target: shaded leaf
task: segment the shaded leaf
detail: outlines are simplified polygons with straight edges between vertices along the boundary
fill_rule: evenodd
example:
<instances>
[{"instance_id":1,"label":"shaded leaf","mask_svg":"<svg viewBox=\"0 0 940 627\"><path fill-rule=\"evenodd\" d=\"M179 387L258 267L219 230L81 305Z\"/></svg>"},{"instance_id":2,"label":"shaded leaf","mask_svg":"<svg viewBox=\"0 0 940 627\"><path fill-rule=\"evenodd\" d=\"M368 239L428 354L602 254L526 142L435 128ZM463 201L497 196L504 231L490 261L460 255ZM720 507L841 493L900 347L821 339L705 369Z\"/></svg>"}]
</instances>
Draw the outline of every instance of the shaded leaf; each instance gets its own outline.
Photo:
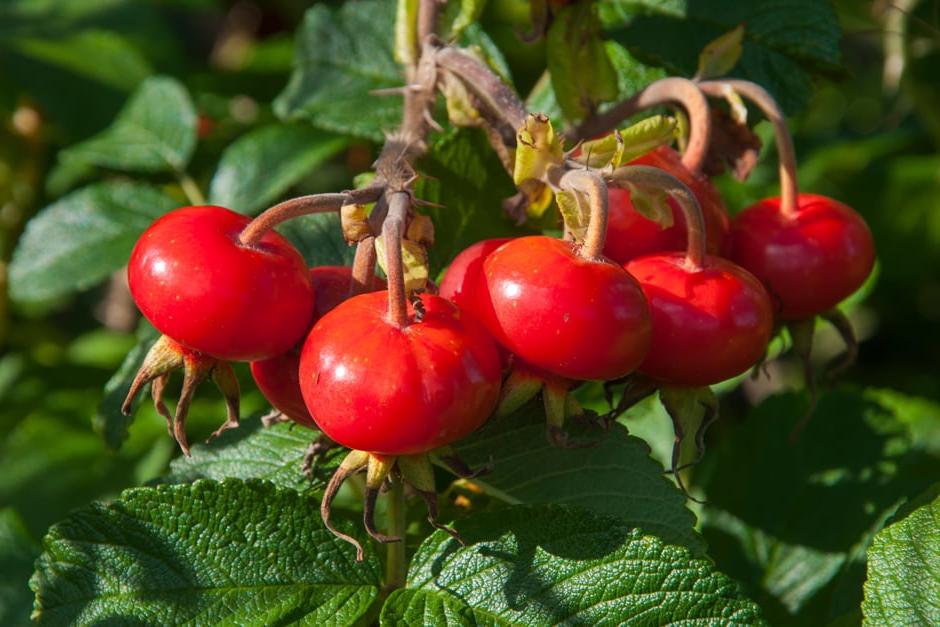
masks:
<instances>
[{"instance_id":1,"label":"shaded leaf","mask_svg":"<svg viewBox=\"0 0 940 627\"><path fill-rule=\"evenodd\" d=\"M600 103L615 99L618 93L617 75L604 43L600 36L600 27L594 3L578 3L563 8L555 15L547 34L546 43L547 66L550 73L555 95L566 118L570 120L577 120L583 118L595 110Z\"/></svg>"},{"instance_id":2,"label":"shaded leaf","mask_svg":"<svg viewBox=\"0 0 940 627\"><path fill-rule=\"evenodd\" d=\"M877 534L868 552L867 579L865 583L865 597L862 607L866 625L928 625L940 623L940 536L940 498L936 486L928 492L929 501L888 526Z\"/></svg>"},{"instance_id":3,"label":"shaded leaf","mask_svg":"<svg viewBox=\"0 0 940 627\"><path fill-rule=\"evenodd\" d=\"M91 165L125 171L146 173L165 172L183 172L195 148L197 137L197 116L189 94L177 80L166 77L152 77L142 83L110 126L101 133L60 153L60 159L83 165Z\"/></svg>"},{"instance_id":4,"label":"shaded leaf","mask_svg":"<svg viewBox=\"0 0 940 627\"><path fill-rule=\"evenodd\" d=\"M10 271L12 297L21 301L39 301L51 299L93 286L126 263L137 237L157 218L176 207L178 203L155 187L145 184L125 182L104 182L85 187L66 196L44 209L29 222L15 252Z\"/></svg>"},{"instance_id":5,"label":"shaded leaf","mask_svg":"<svg viewBox=\"0 0 940 627\"><path fill-rule=\"evenodd\" d=\"M302 491L310 489L322 490L333 471L338 465L346 451L339 447L329 450L318 462L314 482L309 481L301 472L301 466L307 446L321 434L312 430L291 424L277 424L264 428L260 420L246 420L239 429L226 432L208 444L198 444L192 447L192 458L180 457L171 461L170 472L160 480L167 483L188 483L202 478L220 480L228 478L245 479L261 479L272 482L279 487Z\"/></svg>"},{"instance_id":6,"label":"shaded leaf","mask_svg":"<svg viewBox=\"0 0 940 627\"><path fill-rule=\"evenodd\" d=\"M616 516L628 525L659 536L669 543L688 547L696 553L704 552L703 539L694 531L695 517L685 506L686 498L664 474L662 466L651 459L649 448L642 440L629 436L623 426L615 425L606 434L597 428L579 427L576 419L566 426L575 440L597 441L597 445L586 448L560 449L549 444L545 437L545 419L539 404L529 404L510 416L494 418L481 430L455 447L461 457L473 467L483 466L492 457L493 471L474 480L494 498L513 504L536 504L559 503L581 507L603 514Z\"/></svg>"},{"instance_id":7,"label":"shaded leaf","mask_svg":"<svg viewBox=\"0 0 940 627\"><path fill-rule=\"evenodd\" d=\"M314 499L261 482L228 481L221 483L202 481L195 484L132 489L110 504L96 503L77 511L48 531L31 585L36 594L35 618L41 623L82 624L107 622L179 624L185 622L270 624L291 621L303 624L351 624L364 615L378 596L381 573L379 562L369 551L364 562L356 564L351 547L326 530L315 513L318 505Z\"/></svg>"},{"instance_id":8,"label":"shaded leaf","mask_svg":"<svg viewBox=\"0 0 940 627\"><path fill-rule=\"evenodd\" d=\"M308 10L297 36L294 71L289 83L274 103L275 111L281 118L290 120L303 119L324 130L381 141L385 132L397 128L401 115L401 96L372 96L369 91L401 86L403 82L400 69L393 57L393 39L395 3L378 0L354 0L333 9L319 4Z\"/></svg>"},{"instance_id":9,"label":"shaded leaf","mask_svg":"<svg viewBox=\"0 0 940 627\"><path fill-rule=\"evenodd\" d=\"M103 398L93 419L93 425L96 431L102 435L107 446L113 450L119 449L128 435L129 428L143 399L147 398L146 391L140 392L134 402L130 416L124 416L121 408L137 372L143 363L145 356L159 336L158 332L143 319L137 328L137 343L127 354L119 368L105 385Z\"/></svg>"},{"instance_id":10,"label":"shaded leaf","mask_svg":"<svg viewBox=\"0 0 940 627\"><path fill-rule=\"evenodd\" d=\"M355 248L348 245L344 239L340 217L334 213L308 215L293 219L278 226L278 230L293 243L302 254L310 267L321 265L351 265L354 257Z\"/></svg>"},{"instance_id":11,"label":"shaded leaf","mask_svg":"<svg viewBox=\"0 0 940 627\"><path fill-rule=\"evenodd\" d=\"M719 420L714 429L729 428L693 474L693 484L703 490L707 504L702 515L702 532L720 569L738 579L750 596L760 603L770 621L779 625L823 624L859 607L866 547L900 503L927 488L935 477L936 460L911 447L909 431L897 417L897 409L850 389L823 394L814 415L795 446L787 446L788 434L805 410L805 399L792 393L768 399L733 429Z\"/></svg>"},{"instance_id":12,"label":"shaded leaf","mask_svg":"<svg viewBox=\"0 0 940 627\"><path fill-rule=\"evenodd\" d=\"M648 0L637 3L632 0L606 0L602 5L601 16L611 36L644 62L663 67L670 73L690 76L695 72L700 51L709 43L741 23L746 24L743 41L743 55L730 74L734 76L756 81L769 90L787 112L793 112L806 104L811 92L810 78L814 75L838 76L841 72L840 27L831 3L809 0L737 2L733 0L675 0L664 3Z\"/></svg>"},{"instance_id":13,"label":"shaded leaf","mask_svg":"<svg viewBox=\"0 0 940 627\"><path fill-rule=\"evenodd\" d=\"M220 205L245 214L254 214L276 201L284 192L307 175L320 164L333 156L345 147L346 140L307 126L278 124L256 129L241 137L227 148L223 154L210 186L209 203Z\"/></svg>"},{"instance_id":14,"label":"shaded leaf","mask_svg":"<svg viewBox=\"0 0 940 627\"><path fill-rule=\"evenodd\" d=\"M432 217L436 231L435 245L429 250L432 276L436 275L442 267L466 247L482 239L511 235L520 231L512 225L501 209L501 202L516 191L512 181L488 143L484 133L478 129L459 129L441 137L432 146L430 151L418 164L418 171L428 177L420 179L416 188L417 197L444 206L422 208L422 212Z\"/></svg>"},{"instance_id":15,"label":"shaded leaf","mask_svg":"<svg viewBox=\"0 0 940 627\"><path fill-rule=\"evenodd\" d=\"M455 527L469 546L462 547L446 533L438 531L423 543L412 560L405 589L394 591L382 611L381 624L445 624L468 625L565 624L613 625L620 624L761 624L760 613L755 604L740 595L734 582L716 571L708 560L693 558L686 549L668 545L615 519L573 507L514 507L457 521Z\"/></svg>"},{"instance_id":16,"label":"shaded leaf","mask_svg":"<svg viewBox=\"0 0 940 627\"><path fill-rule=\"evenodd\" d=\"M33 564L39 553L39 547L30 535L16 511L10 508L0 509L0 572L4 573L0 581L0 625L28 624L32 603L32 595L29 589L28 581L33 569Z\"/></svg>"}]
</instances>

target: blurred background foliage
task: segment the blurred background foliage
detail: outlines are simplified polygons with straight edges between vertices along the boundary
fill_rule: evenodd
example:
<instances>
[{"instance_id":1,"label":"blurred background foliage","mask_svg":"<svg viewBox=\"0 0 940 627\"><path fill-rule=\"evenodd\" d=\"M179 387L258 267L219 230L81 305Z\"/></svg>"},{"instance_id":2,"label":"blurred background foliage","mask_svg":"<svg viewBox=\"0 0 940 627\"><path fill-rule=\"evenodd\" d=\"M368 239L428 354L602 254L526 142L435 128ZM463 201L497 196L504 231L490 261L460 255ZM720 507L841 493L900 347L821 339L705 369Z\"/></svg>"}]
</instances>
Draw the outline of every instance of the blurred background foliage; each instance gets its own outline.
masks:
<instances>
[{"instance_id":1,"label":"blurred background foliage","mask_svg":"<svg viewBox=\"0 0 940 627\"><path fill-rule=\"evenodd\" d=\"M0 460L0 570L13 573L32 571L19 546L38 542L49 525L74 508L160 476L177 452L160 418L144 405L122 448L112 451L93 426L106 383L136 343L137 318L120 271L95 288L45 300L11 301L7 269L29 217L95 173L79 160L59 160L59 151L97 134L108 125L141 82L156 74L173 76L188 88L198 112L199 139L186 179L155 174L148 177L182 204L191 183L207 193L222 151L240 136L277 120L271 104L289 81L294 54L293 36L311 2L292 0L5 0L0 6ZM860 387L891 390L871 402L888 399L935 426L940 395L940 75L940 2L933 0L839 1L835 4L842 30L842 65L815 81L807 104L792 119L803 189L836 197L861 212L873 229L879 253L878 272L867 300L850 310L862 340L860 359L846 377ZM529 20L526 2L490 0L481 23L503 54L522 94L538 82L545 63L544 43L525 44L520 37ZM775 441L759 428L736 429L749 404L797 383L796 365L785 360L771 364L771 381L751 382L724 400L723 419L711 435L713 451L733 451L732 444L765 439L770 450L784 449L784 433ZM291 180L291 192L307 193L344 188L373 161L377 144L364 140L344 140L330 149L330 158ZM720 186L732 211L777 191L774 151L766 150L747 184L721 179ZM878 413L855 396L842 403L831 398L816 418L820 430L806 433L836 440L859 426L844 417ZM214 393L202 390L190 414L193 438L207 435L224 410ZM635 411L636 432L664 441L661 456L671 443L668 424L657 410L643 407ZM0 595L0 617L22 617L24 597L5 589ZM705 536L718 550L720 566L744 581L752 574L721 561L721 523ZM243 415L264 409L263 401L251 385L244 385ZM839 348L834 334L822 333L819 359L831 358ZM791 599L780 602L778 617L796 615L803 601ZM697 485L707 487L721 471L713 457ZM766 490L787 490L771 483L774 467L758 459L747 461L768 472ZM768 125L756 127L766 146L773 146ZM777 404L802 402L786 395Z\"/></svg>"}]
</instances>

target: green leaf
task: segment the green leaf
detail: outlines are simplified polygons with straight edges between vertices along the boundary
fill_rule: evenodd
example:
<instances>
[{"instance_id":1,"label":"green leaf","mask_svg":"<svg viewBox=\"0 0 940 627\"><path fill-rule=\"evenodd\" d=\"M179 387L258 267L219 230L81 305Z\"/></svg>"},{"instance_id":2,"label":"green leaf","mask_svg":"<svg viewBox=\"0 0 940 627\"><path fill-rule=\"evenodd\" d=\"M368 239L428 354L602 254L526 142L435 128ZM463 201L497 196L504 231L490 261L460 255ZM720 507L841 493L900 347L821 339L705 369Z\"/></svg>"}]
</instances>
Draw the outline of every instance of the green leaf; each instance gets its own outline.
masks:
<instances>
[{"instance_id":1,"label":"green leaf","mask_svg":"<svg viewBox=\"0 0 940 627\"><path fill-rule=\"evenodd\" d=\"M447 28L449 35L448 39L454 39L460 36L466 29L478 26L478 21L484 10L486 5L486 0L457 0L459 1L446 3L444 10L443 23L450 25Z\"/></svg>"},{"instance_id":2,"label":"green leaf","mask_svg":"<svg viewBox=\"0 0 940 627\"><path fill-rule=\"evenodd\" d=\"M649 0L607 0L602 4L601 16L612 37L645 63L663 67L670 73L690 76L695 72L700 52L710 42L742 23L746 24L743 41L743 55L732 72L733 76L758 82L772 93L786 111L792 112L804 106L811 93L811 76L816 75L838 76L841 72L840 28L832 3L810 0L792 0L786 3L769 0L738 2L731 0L676 0L666 3Z\"/></svg>"},{"instance_id":3,"label":"green leaf","mask_svg":"<svg viewBox=\"0 0 940 627\"><path fill-rule=\"evenodd\" d=\"M739 60L743 52L742 42L745 28L744 24L740 24L727 33L720 36L705 46L699 56L698 66L696 77L702 80L723 76L733 69Z\"/></svg>"},{"instance_id":4,"label":"green leaf","mask_svg":"<svg viewBox=\"0 0 940 627\"><path fill-rule=\"evenodd\" d=\"M340 217L334 213L301 216L279 225L278 230L293 243L302 254L310 267L322 265L352 265L355 248L348 245L343 237Z\"/></svg>"},{"instance_id":5,"label":"green leaf","mask_svg":"<svg viewBox=\"0 0 940 627\"><path fill-rule=\"evenodd\" d=\"M435 226L435 245L429 251L432 277L461 250L482 239L519 234L520 230L512 225L502 209L502 200L515 194L515 187L500 161L491 148L483 132L478 129L459 129L440 137L432 146L429 153L418 163L418 171L428 176L419 180L416 191L417 197L444 206L423 208L423 212L431 217Z\"/></svg>"},{"instance_id":6,"label":"green leaf","mask_svg":"<svg viewBox=\"0 0 940 627\"><path fill-rule=\"evenodd\" d=\"M346 451L339 447L327 451L317 463L314 481L308 480L301 472L301 466L307 446L321 434L298 425L278 424L266 428L262 427L260 420L248 420L239 429L228 431L209 444L197 444L192 449L192 458L180 457L171 462L170 471L161 481L169 483L188 483L202 478L220 480L228 478L245 479L261 479L272 482L279 487L302 491L311 489L319 491L323 489L332 472L338 465Z\"/></svg>"},{"instance_id":7,"label":"green leaf","mask_svg":"<svg viewBox=\"0 0 940 627\"><path fill-rule=\"evenodd\" d=\"M702 532L709 547L709 554L723 571L737 578L750 596L760 603L772 624L824 624L860 606L866 546L901 502L920 493L934 480L937 461L912 447L910 433L895 408L848 388L823 395L813 417L795 445L787 445L789 433L806 409L806 399L792 393L768 399L742 421L729 426L716 446L710 446L703 461L693 475L693 484L703 490L707 505L702 512Z\"/></svg>"},{"instance_id":8,"label":"green leaf","mask_svg":"<svg viewBox=\"0 0 940 627\"><path fill-rule=\"evenodd\" d=\"M667 75L662 69L646 65L639 61L617 43L609 41L605 43L607 54L614 68L616 76L617 94L616 99L620 100L628 98L647 85ZM533 88L527 99L527 109L533 112L544 113L557 122L564 118L556 97L550 74L546 71Z\"/></svg>"},{"instance_id":9,"label":"green leaf","mask_svg":"<svg viewBox=\"0 0 940 627\"><path fill-rule=\"evenodd\" d=\"M108 448L115 450L119 449L128 436L129 427L136 415L136 410L147 393L143 392L135 399L130 416L125 416L121 409L136 374L143 363L145 356L159 336L156 330L143 319L137 328L137 343L127 354L119 368L104 386L104 395L92 422L94 429L102 435Z\"/></svg>"},{"instance_id":10,"label":"green leaf","mask_svg":"<svg viewBox=\"0 0 940 627\"><path fill-rule=\"evenodd\" d=\"M184 171L195 148L197 137L197 116L191 100L184 87L174 79L166 77L152 77L141 84L110 126L101 133L60 153L62 161L126 171L147 173Z\"/></svg>"},{"instance_id":11,"label":"green leaf","mask_svg":"<svg viewBox=\"0 0 940 627\"><path fill-rule=\"evenodd\" d=\"M606 46L600 36L600 28L594 3L580 3L562 8L554 17L546 38L547 63L556 97L567 120L577 120L586 117L601 103L615 99L618 95L616 71L608 55Z\"/></svg>"},{"instance_id":12,"label":"green leaf","mask_svg":"<svg viewBox=\"0 0 940 627\"><path fill-rule=\"evenodd\" d=\"M936 487L929 493L933 500L911 512L902 519L890 525L876 535L868 554L867 579L865 583L865 597L862 607L866 625L928 625L940 623L940 502Z\"/></svg>"},{"instance_id":13,"label":"green leaf","mask_svg":"<svg viewBox=\"0 0 940 627\"><path fill-rule=\"evenodd\" d=\"M222 156L210 186L209 201L246 214L256 213L279 198L284 192L303 178L319 165L336 154L346 146L346 140L307 126L276 124L254 130L241 137L226 149Z\"/></svg>"},{"instance_id":14,"label":"green leaf","mask_svg":"<svg viewBox=\"0 0 940 627\"><path fill-rule=\"evenodd\" d=\"M734 582L716 571L708 560L692 557L686 549L670 545L627 526L623 521L574 508L550 506L546 507L515 507L478 515L454 523L468 546L462 547L449 535L438 530L415 553L408 575L406 588L393 592L382 611L381 624L517 625L554 624L602 625L629 624L760 624L758 606L740 595Z\"/></svg>"},{"instance_id":15,"label":"green leaf","mask_svg":"<svg viewBox=\"0 0 940 627\"><path fill-rule=\"evenodd\" d=\"M297 38L294 71L287 86L274 103L275 111L281 118L291 120L303 119L324 130L381 141L385 132L397 128L401 115L401 97L369 95L372 90L399 87L403 82L400 69L393 57L393 41L395 3L382 0L357 0L346 2L333 10L319 4L308 10Z\"/></svg>"},{"instance_id":16,"label":"green leaf","mask_svg":"<svg viewBox=\"0 0 940 627\"><path fill-rule=\"evenodd\" d=\"M0 509L0 572L4 573L0 581L0 625L27 624L32 606L32 596L29 589L28 581L33 569L33 564L39 553L39 548L28 532L16 511L10 508Z\"/></svg>"},{"instance_id":17,"label":"green leaf","mask_svg":"<svg viewBox=\"0 0 940 627\"><path fill-rule=\"evenodd\" d=\"M147 60L131 43L117 33L97 30L85 30L53 39L40 37L36 38L18 38L8 43L9 47L17 52L47 64L58 66L96 82L122 90L130 91L153 72Z\"/></svg>"},{"instance_id":18,"label":"green leaf","mask_svg":"<svg viewBox=\"0 0 940 627\"><path fill-rule=\"evenodd\" d=\"M266 483L231 481L221 483L202 481L195 484L132 489L110 504L97 503L77 511L48 531L31 585L36 594L34 617L41 623L67 624L116 623L176 624L185 623L272 624L292 622L304 624L351 624L362 618L379 595L381 571L377 558L368 551L363 563L355 563L353 549L324 528L318 517L316 500Z\"/></svg>"},{"instance_id":19,"label":"green leaf","mask_svg":"<svg viewBox=\"0 0 940 627\"><path fill-rule=\"evenodd\" d=\"M157 218L178 206L177 202L153 186L127 182L104 182L85 187L64 197L44 209L29 222L14 254L10 270L11 295L17 300L26 302L47 300L91 287L125 264L139 235Z\"/></svg>"},{"instance_id":20,"label":"green leaf","mask_svg":"<svg viewBox=\"0 0 940 627\"><path fill-rule=\"evenodd\" d=\"M704 553L704 543L694 529L695 517L685 506L685 497L665 476L662 467L650 458L649 448L642 440L629 436L623 426L615 425L606 434L596 428L579 427L574 419L566 427L576 440L596 441L596 445L586 448L559 449L549 444L544 436L545 418L538 404L529 404L510 416L494 418L481 430L455 447L462 458L473 467L484 465L492 457L493 471L475 479L487 493L507 503L518 504L561 503L585 508L603 514L615 516L626 524L656 535L673 544L686 546L696 553Z\"/></svg>"}]
</instances>

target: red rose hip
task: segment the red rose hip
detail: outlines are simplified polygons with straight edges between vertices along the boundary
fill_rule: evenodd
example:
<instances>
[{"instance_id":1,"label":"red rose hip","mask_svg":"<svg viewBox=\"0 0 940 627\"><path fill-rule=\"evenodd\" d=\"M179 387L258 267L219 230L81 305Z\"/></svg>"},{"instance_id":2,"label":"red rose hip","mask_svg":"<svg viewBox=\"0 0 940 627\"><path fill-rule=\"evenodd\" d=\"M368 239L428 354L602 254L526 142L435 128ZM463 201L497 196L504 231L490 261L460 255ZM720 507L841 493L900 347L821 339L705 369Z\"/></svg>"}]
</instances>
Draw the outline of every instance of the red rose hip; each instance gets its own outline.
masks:
<instances>
[{"instance_id":1,"label":"red rose hip","mask_svg":"<svg viewBox=\"0 0 940 627\"><path fill-rule=\"evenodd\" d=\"M250 366L253 377L259 389L272 406L297 423L310 428L316 428L316 424L310 414L304 402L299 381L300 345L282 354L263 360L253 361ZM315 316L317 320L349 297L352 268L347 266L318 266L310 269L310 276L314 288L316 305ZM368 291L381 290L385 288L385 281L373 275Z\"/></svg>"},{"instance_id":2,"label":"red rose hip","mask_svg":"<svg viewBox=\"0 0 940 627\"><path fill-rule=\"evenodd\" d=\"M484 322L496 339L512 352L534 366L565 378L607 380L625 376L639 365L649 347L650 327L649 309L638 283L623 268L605 259L587 259L580 257L574 244L544 236L530 236L516 239L503 245L484 260L484 269L488 302L484 303Z\"/></svg>"},{"instance_id":3,"label":"red rose hip","mask_svg":"<svg viewBox=\"0 0 940 627\"><path fill-rule=\"evenodd\" d=\"M648 301L652 315L652 341L649 352L639 368L640 372L659 382L682 386L703 386L719 382L744 372L762 357L773 330L773 317L770 301L761 283L747 271L722 258L706 256L701 267L691 266L685 253L662 253L638 258L626 264L626 268L639 282Z\"/></svg>"},{"instance_id":4,"label":"red rose hip","mask_svg":"<svg viewBox=\"0 0 940 627\"><path fill-rule=\"evenodd\" d=\"M383 291L357 296L341 304L315 324L303 346L300 368L300 383L306 405L324 434L347 448L382 455L415 455L452 443L479 428L496 406L501 378L500 364L495 345L482 326L444 298L426 294L419 296L423 312L419 314L409 305L409 324L399 328L388 317L388 293Z\"/></svg>"},{"instance_id":5,"label":"red rose hip","mask_svg":"<svg viewBox=\"0 0 940 627\"><path fill-rule=\"evenodd\" d=\"M811 194L799 194L796 198L796 211L792 213L782 212L780 198L766 199L741 212L734 220L732 234L732 256L735 261L758 277L767 287L779 318L786 321L805 319L829 310L857 290L870 274L874 263L874 244L870 231L862 218L849 207L830 198Z\"/></svg>"},{"instance_id":6,"label":"red rose hip","mask_svg":"<svg viewBox=\"0 0 940 627\"><path fill-rule=\"evenodd\" d=\"M193 350L226 360L255 360L279 354L291 348L305 333L313 316L314 296L305 262L300 254L285 238L274 232L267 232L255 246L245 246L238 239L250 219L227 209L215 206L195 206L176 210L160 218L143 233L132 252L128 268L129 285L134 299L143 314L159 331Z\"/></svg>"}]
</instances>

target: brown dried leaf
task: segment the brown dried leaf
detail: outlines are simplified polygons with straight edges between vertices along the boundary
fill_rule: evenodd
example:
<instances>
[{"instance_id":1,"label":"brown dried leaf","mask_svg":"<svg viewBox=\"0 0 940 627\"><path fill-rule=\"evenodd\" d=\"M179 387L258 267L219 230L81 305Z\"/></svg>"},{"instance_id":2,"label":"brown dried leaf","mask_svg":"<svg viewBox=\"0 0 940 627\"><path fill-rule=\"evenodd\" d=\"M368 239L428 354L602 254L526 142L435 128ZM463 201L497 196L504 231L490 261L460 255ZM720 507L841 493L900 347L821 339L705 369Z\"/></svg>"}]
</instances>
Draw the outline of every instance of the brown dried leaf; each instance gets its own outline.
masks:
<instances>
[{"instance_id":1,"label":"brown dried leaf","mask_svg":"<svg viewBox=\"0 0 940 627\"><path fill-rule=\"evenodd\" d=\"M757 163L762 143L758 136L745 124L738 123L729 113L722 109L712 107L711 112L712 128L711 141L703 169L704 173L709 176L721 175L729 167L733 175L738 181L745 181Z\"/></svg>"}]
</instances>

